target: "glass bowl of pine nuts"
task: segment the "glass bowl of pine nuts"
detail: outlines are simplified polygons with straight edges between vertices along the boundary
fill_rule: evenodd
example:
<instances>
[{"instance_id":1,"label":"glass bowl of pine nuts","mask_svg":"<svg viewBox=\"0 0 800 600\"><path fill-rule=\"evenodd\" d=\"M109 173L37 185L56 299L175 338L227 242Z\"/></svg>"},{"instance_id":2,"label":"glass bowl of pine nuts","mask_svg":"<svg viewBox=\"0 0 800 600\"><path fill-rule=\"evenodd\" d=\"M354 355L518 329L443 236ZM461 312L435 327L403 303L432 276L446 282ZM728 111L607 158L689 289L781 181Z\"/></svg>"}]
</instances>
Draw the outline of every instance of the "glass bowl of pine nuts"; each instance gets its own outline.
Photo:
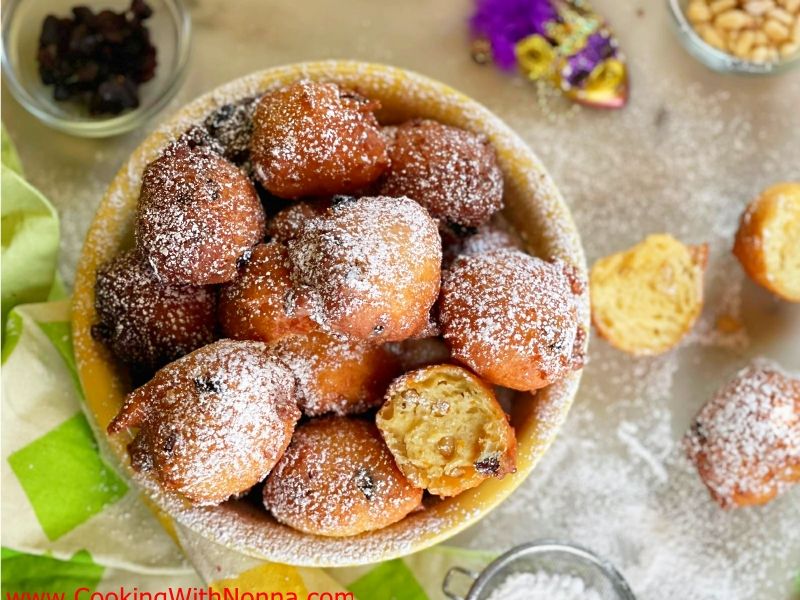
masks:
<instances>
[{"instance_id":1,"label":"glass bowl of pine nuts","mask_svg":"<svg viewBox=\"0 0 800 600\"><path fill-rule=\"evenodd\" d=\"M720 72L765 75L780 73L800 63L800 0L667 0L679 38L689 53L713 70Z\"/></svg>"}]
</instances>

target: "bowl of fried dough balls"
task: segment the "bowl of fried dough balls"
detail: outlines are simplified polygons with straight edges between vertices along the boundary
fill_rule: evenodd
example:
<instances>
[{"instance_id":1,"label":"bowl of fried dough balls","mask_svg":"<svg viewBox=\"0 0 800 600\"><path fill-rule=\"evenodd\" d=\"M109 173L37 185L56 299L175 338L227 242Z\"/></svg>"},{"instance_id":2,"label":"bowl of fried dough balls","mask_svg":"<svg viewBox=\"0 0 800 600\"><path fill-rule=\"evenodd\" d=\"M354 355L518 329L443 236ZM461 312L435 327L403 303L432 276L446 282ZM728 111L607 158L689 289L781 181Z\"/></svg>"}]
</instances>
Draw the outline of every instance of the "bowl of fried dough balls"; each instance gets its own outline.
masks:
<instances>
[{"instance_id":1,"label":"bowl of fried dough balls","mask_svg":"<svg viewBox=\"0 0 800 600\"><path fill-rule=\"evenodd\" d=\"M189 104L147 138L113 179L87 236L76 280L73 315L74 346L87 405L105 457L145 491L154 504L178 523L215 542L251 556L287 564L314 566L352 566L402 556L447 539L487 514L524 481L553 440L576 393L588 341L588 307L585 263L578 235L560 193L534 154L508 127L479 104L444 85L407 71L380 65L335 61L275 68L234 81Z\"/></svg>"}]
</instances>

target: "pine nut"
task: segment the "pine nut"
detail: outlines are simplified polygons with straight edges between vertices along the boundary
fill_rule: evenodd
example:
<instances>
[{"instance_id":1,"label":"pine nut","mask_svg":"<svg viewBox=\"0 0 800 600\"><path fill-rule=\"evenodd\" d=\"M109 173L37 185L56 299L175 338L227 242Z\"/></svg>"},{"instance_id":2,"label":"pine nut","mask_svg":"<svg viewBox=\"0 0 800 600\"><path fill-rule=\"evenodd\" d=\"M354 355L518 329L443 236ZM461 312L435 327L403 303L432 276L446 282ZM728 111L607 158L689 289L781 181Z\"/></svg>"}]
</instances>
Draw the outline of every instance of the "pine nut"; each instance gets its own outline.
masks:
<instances>
[{"instance_id":1,"label":"pine nut","mask_svg":"<svg viewBox=\"0 0 800 600\"><path fill-rule=\"evenodd\" d=\"M745 8L746 12L753 16L760 16L764 14L775 7L775 4L770 0L753 0L746 3Z\"/></svg>"},{"instance_id":2,"label":"pine nut","mask_svg":"<svg viewBox=\"0 0 800 600\"><path fill-rule=\"evenodd\" d=\"M748 25L751 23L751 17L746 12L739 10L733 9L722 13L716 16L714 22L716 27L724 29L739 29Z\"/></svg>"},{"instance_id":3,"label":"pine nut","mask_svg":"<svg viewBox=\"0 0 800 600\"><path fill-rule=\"evenodd\" d=\"M709 21L711 18L711 12L708 6L701 0L692 0L689 4L687 10L687 16L692 23L703 23Z\"/></svg>"},{"instance_id":4,"label":"pine nut","mask_svg":"<svg viewBox=\"0 0 800 600\"><path fill-rule=\"evenodd\" d=\"M768 54L767 46L758 46L753 49L750 55L750 59L752 62L761 63L766 62Z\"/></svg>"},{"instance_id":5,"label":"pine nut","mask_svg":"<svg viewBox=\"0 0 800 600\"><path fill-rule=\"evenodd\" d=\"M701 36L704 41L714 47L721 50L725 50L725 41L718 31L712 27L707 25L701 32Z\"/></svg>"},{"instance_id":6,"label":"pine nut","mask_svg":"<svg viewBox=\"0 0 800 600\"><path fill-rule=\"evenodd\" d=\"M782 4L783 8L787 11L791 13L795 13L797 15L800 10L800 0L785 0Z\"/></svg>"},{"instance_id":7,"label":"pine nut","mask_svg":"<svg viewBox=\"0 0 800 600\"><path fill-rule=\"evenodd\" d=\"M715 15L730 9L734 8L737 4L737 0L714 0L709 5L711 12Z\"/></svg>"},{"instance_id":8,"label":"pine nut","mask_svg":"<svg viewBox=\"0 0 800 600\"><path fill-rule=\"evenodd\" d=\"M745 30L739 35L733 50L735 55L741 58L747 58L749 55L755 41L755 34L749 30Z\"/></svg>"},{"instance_id":9,"label":"pine nut","mask_svg":"<svg viewBox=\"0 0 800 600\"><path fill-rule=\"evenodd\" d=\"M773 19L779 22L788 27L791 27L793 24L795 19L791 14L784 10L780 8L776 8L769 11L768 16Z\"/></svg>"},{"instance_id":10,"label":"pine nut","mask_svg":"<svg viewBox=\"0 0 800 600\"><path fill-rule=\"evenodd\" d=\"M800 49L800 44L796 42L786 42L780 46L780 55L785 58L793 55L797 53Z\"/></svg>"},{"instance_id":11,"label":"pine nut","mask_svg":"<svg viewBox=\"0 0 800 600\"><path fill-rule=\"evenodd\" d=\"M771 19L766 22L763 28L764 31L771 40L779 43L790 38L790 30L780 22Z\"/></svg>"}]
</instances>

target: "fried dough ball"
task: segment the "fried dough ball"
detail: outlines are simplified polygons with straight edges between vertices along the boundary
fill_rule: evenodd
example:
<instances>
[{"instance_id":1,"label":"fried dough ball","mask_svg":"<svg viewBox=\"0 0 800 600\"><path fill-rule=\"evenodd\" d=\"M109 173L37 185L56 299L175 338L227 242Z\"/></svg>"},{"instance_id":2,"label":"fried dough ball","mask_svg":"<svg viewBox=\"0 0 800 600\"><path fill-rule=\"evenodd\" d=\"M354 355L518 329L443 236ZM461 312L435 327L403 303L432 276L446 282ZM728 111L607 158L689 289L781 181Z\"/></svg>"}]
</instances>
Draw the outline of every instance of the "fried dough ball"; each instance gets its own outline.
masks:
<instances>
[{"instance_id":1,"label":"fried dough ball","mask_svg":"<svg viewBox=\"0 0 800 600\"><path fill-rule=\"evenodd\" d=\"M420 505L423 491L415 487L402 475L374 423L349 417L327 417L302 424L297 430L288 449L268 478L263 491L264 504L278 521L306 533L332 537L350 536L385 527L400 520Z\"/></svg>"},{"instance_id":2,"label":"fried dough ball","mask_svg":"<svg viewBox=\"0 0 800 600\"><path fill-rule=\"evenodd\" d=\"M684 446L714 500L724 509L765 504L800 480L800 379L788 375L775 365L763 360L756 361L741 371L704 406L684 440Z\"/></svg>"},{"instance_id":3,"label":"fried dough ball","mask_svg":"<svg viewBox=\"0 0 800 600\"><path fill-rule=\"evenodd\" d=\"M400 469L413 484L439 496L453 496L478 485L490 476L501 477L516 470L516 438L507 416L497 401L493 389L464 368L453 365L436 365L407 373L394 381L386 394L386 402L377 414L376 423Z\"/></svg>"},{"instance_id":4,"label":"fried dough ball","mask_svg":"<svg viewBox=\"0 0 800 600\"><path fill-rule=\"evenodd\" d=\"M443 264L448 268L454 260L460 256L470 256L496 250L510 249L523 250L523 244L517 235L493 223L488 223L476 228L455 227L451 224L440 224L440 232L443 242Z\"/></svg>"},{"instance_id":5,"label":"fried dough ball","mask_svg":"<svg viewBox=\"0 0 800 600\"><path fill-rule=\"evenodd\" d=\"M392 342L384 345L387 351L394 355L399 362L401 372L405 372L423 367L450 362L451 358L450 350L444 340L439 337L428 337L417 339L411 339L400 342Z\"/></svg>"},{"instance_id":6,"label":"fried dough ball","mask_svg":"<svg viewBox=\"0 0 800 600\"><path fill-rule=\"evenodd\" d=\"M373 113L379 106L378 101L370 101L333 83L319 83L303 80L268 94L261 99L254 115L251 145L251 157L256 177L269 192L279 197L292 199L307 196L320 196L357 191L379 178L388 165L387 142Z\"/></svg>"},{"instance_id":7,"label":"fried dough ball","mask_svg":"<svg viewBox=\"0 0 800 600\"><path fill-rule=\"evenodd\" d=\"M256 246L238 278L220 288L219 315L221 327L225 335L233 339L256 340L271 343L290 335L304 334L319 328L311 319L294 290L286 248L276 241Z\"/></svg>"},{"instance_id":8,"label":"fried dough ball","mask_svg":"<svg viewBox=\"0 0 800 600\"><path fill-rule=\"evenodd\" d=\"M95 287L95 307L99 322L91 328L93 336L105 344L118 359L126 363L151 369L159 367L213 341L216 328L216 294L212 288L186 285L172 285L159 280L147 264L132 250L121 254L98 269Z\"/></svg>"},{"instance_id":9,"label":"fried dough ball","mask_svg":"<svg viewBox=\"0 0 800 600\"><path fill-rule=\"evenodd\" d=\"M396 358L382 347L358 341L341 340L321 332L287 338L275 346L275 353L290 369L296 376L298 384L298 404L305 415L314 416L330 413L341 415L361 413L381 404L386 389L398 371Z\"/></svg>"},{"instance_id":10,"label":"fried dough ball","mask_svg":"<svg viewBox=\"0 0 800 600\"><path fill-rule=\"evenodd\" d=\"M267 225L267 236L274 241L285 243L297 237L302 227L309 219L321 216L330 205L330 202L323 200L311 202L309 201L299 201L278 212Z\"/></svg>"},{"instance_id":11,"label":"fried dough ball","mask_svg":"<svg viewBox=\"0 0 800 600\"><path fill-rule=\"evenodd\" d=\"M408 196L421 204L436 218L466 226L480 226L503 207L503 179L492 144L483 136L430 120L413 120L398 127L390 151L391 167L381 189L382 194L390 196Z\"/></svg>"},{"instance_id":12,"label":"fried dough ball","mask_svg":"<svg viewBox=\"0 0 800 600\"><path fill-rule=\"evenodd\" d=\"M741 218L734 245L733 252L748 275L758 284L784 299L793 302L800 302L800 182L777 184L767 189L748 206Z\"/></svg>"},{"instance_id":13,"label":"fried dough ball","mask_svg":"<svg viewBox=\"0 0 800 600\"><path fill-rule=\"evenodd\" d=\"M162 368L151 381L129 394L121 410L107 429L111 435L127 428L138 427L138 432L128 448L134 470L151 473L165 490L178 493L195 505L214 505L248 489L266 477L286 449L300 414L296 404L294 376L280 361L268 354L266 346L259 342L221 340L198 350Z\"/></svg>"},{"instance_id":14,"label":"fried dough ball","mask_svg":"<svg viewBox=\"0 0 800 600\"><path fill-rule=\"evenodd\" d=\"M707 245L688 246L666 234L650 235L642 242L627 250L598 260L591 269L590 287L593 322L599 334L616 348L635 355L656 355L667 351L676 345L691 329L700 314L703 303L703 280L707 259Z\"/></svg>"},{"instance_id":15,"label":"fried dough ball","mask_svg":"<svg viewBox=\"0 0 800 600\"><path fill-rule=\"evenodd\" d=\"M177 145L172 146L144 169L135 231L137 248L159 277L167 282L200 285L223 283L233 279L237 272L237 262L250 248L263 239L265 231L265 213L252 183L236 166L206 148Z\"/></svg>"},{"instance_id":16,"label":"fried dough ball","mask_svg":"<svg viewBox=\"0 0 800 600\"><path fill-rule=\"evenodd\" d=\"M458 259L451 269L444 275L440 303L440 320L445 340L450 347L454 359L465 364L489 382L521 391L535 390L559 380L583 364L584 331L579 327L577 297L584 287L569 266L559 262L550 263L515 250L499 250Z\"/></svg>"},{"instance_id":17,"label":"fried dough ball","mask_svg":"<svg viewBox=\"0 0 800 600\"><path fill-rule=\"evenodd\" d=\"M522 243L514 233L490 223L479 227L475 233L469 236L463 241L459 254L463 256L471 256L493 251L498 250L522 250Z\"/></svg>"},{"instance_id":18,"label":"fried dough ball","mask_svg":"<svg viewBox=\"0 0 800 600\"><path fill-rule=\"evenodd\" d=\"M315 306L315 318L323 327L356 339L368 339L376 342L397 341L411 337L423 330L428 323L430 310L437 298L440 284L441 242L435 222L421 206L407 198L365 197L335 204L321 217L308 221L298 237L288 243L294 278L306 290Z\"/></svg>"}]
</instances>

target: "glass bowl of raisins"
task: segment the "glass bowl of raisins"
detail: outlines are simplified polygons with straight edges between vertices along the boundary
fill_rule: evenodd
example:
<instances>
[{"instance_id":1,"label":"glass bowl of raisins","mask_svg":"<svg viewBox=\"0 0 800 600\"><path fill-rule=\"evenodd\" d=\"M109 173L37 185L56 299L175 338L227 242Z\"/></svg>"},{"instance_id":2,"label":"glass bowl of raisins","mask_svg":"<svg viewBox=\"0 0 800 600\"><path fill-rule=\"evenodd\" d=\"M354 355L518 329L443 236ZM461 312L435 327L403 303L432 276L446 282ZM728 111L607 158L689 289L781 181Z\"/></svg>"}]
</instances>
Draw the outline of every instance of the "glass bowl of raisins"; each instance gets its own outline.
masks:
<instances>
[{"instance_id":1,"label":"glass bowl of raisins","mask_svg":"<svg viewBox=\"0 0 800 600\"><path fill-rule=\"evenodd\" d=\"M85 137L106 137L124 133L140 126L164 108L180 87L188 60L191 29L190 15L182 0L10 0L2 6L2 61L3 83L26 109L47 125L70 134Z\"/></svg>"}]
</instances>

